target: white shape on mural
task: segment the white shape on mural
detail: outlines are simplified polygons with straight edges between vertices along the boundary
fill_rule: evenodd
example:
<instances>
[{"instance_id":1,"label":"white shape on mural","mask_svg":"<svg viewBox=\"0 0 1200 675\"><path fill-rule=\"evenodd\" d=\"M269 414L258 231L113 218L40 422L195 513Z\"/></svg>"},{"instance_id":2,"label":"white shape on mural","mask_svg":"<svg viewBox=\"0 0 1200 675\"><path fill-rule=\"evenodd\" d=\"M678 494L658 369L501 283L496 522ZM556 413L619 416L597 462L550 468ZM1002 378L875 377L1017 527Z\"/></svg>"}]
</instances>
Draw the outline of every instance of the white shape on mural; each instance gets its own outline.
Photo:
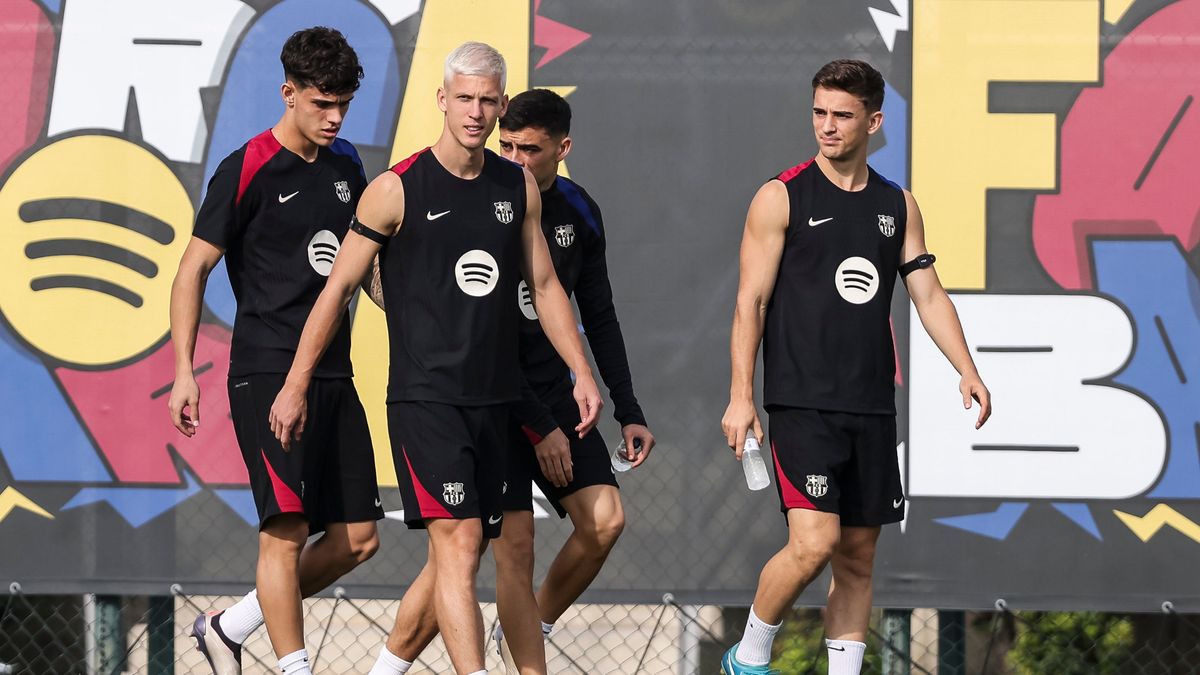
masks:
<instances>
[{"instance_id":1,"label":"white shape on mural","mask_svg":"<svg viewBox=\"0 0 1200 675\"><path fill-rule=\"evenodd\" d=\"M1104 298L1088 295L1027 295L953 294L975 362L995 401L995 414L982 430L973 429L978 409L964 410L958 387L959 377L916 320L911 321L909 393L908 489L911 496L1078 499L1122 499L1142 494L1154 484L1164 465L1167 449L1166 429L1158 412L1149 402L1132 392L1091 382L1110 376L1122 368L1134 347L1134 332L1128 316L1120 306Z\"/></svg>"},{"instance_id":2,"label":"white shape on mural","mask_svg":"<svg viewBox=\"0 0 1200 675\"><path fill-rule=\"evenodd\" d=\"M65 3L48 128L50 136L79 129L124 130L130 90L134 90L143 139L173 161L201 162L207 136L199 89L219 84L236 40L254 14L252 8L237 0L70 0Z\"/></svg>"},{"instance_id":3,"label":"white shape on mural","mask_svg":"<svg viewBox=\"0 0 1200 675\"><path fill-rule=\"evenodd\" d=\"M420 0L368 0L384 17L390 24L394 25L416 14L420 9Z\"/></svg>"}]
</instances>

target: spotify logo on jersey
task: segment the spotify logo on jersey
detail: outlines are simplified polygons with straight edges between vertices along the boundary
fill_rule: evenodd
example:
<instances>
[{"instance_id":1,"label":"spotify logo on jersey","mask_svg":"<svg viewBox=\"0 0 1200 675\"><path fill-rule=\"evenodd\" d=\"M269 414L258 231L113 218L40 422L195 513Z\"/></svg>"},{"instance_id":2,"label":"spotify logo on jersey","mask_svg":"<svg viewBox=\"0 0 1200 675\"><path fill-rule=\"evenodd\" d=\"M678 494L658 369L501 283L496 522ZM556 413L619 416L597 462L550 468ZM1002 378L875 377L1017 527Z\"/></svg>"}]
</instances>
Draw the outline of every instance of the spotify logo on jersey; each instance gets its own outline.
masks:
<instances>
[{"instance_id":1,"label":"spotify logo on jersey","mask_svg":"<svg viewBox=\"0 0 1200 675\"><path fill-rule=\"evenodd\" d=\"M486 296L493 290L498 282L499 274L498 265L492 255L485 251L476 249L469 251L461 256L455 264L455 275L459 288L468 295L476 297Z\"/></svg>"},{"instance_id":2,"label":"spotify logo on jersey","mask_svg":"<svg viewBox=\"0 0 1200 675\"><path fill-rule=\"evenodd\" d=\"M321 230L315 234L308 246L308 258L311 266L319 275L327 277L330 273L340 247L340 243L337 237L331 231Z\"/></svg>"},{"instance_id":3,"label":"spotify logo on jersey","mask_svg":"<svg viewBox=\"0 0 1200 675\"><path fill-rule=\"evenodd\" d=\"M526 319L533 321L539 320L533 303L530 289L524 280L519 283L518 292L518 303L522 313Z\"/></svg>"},{"instance_id":4,"label":"spotify logo on jersey","mask_svg":"<svg viewBox=\"0 0 1200 675\"><path fill-rule=\"evenodd\" d=\"M879 274L874 265L867 259L858 256L848 258L841 263L835 272L835 286L840 296L845 300L853 304L863 304L875 297L879 286Z\"/></svg>"}]
</instances>

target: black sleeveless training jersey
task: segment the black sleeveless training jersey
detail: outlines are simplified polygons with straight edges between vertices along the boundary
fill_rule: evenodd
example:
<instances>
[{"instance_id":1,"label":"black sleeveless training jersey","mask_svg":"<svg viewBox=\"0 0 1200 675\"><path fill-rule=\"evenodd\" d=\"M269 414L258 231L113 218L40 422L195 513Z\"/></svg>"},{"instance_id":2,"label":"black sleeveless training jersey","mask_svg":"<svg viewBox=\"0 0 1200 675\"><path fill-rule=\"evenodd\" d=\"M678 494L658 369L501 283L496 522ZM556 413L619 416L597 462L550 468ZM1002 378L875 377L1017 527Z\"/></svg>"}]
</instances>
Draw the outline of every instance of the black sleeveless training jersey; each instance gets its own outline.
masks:
<instances>
[{"instance_id":1,"label":"black sleeveless training jersey","mask_svg":"<svg viewBox=\"0 0 1200 675\"><path fill-rule=\"evenodd\" d=\"M526 187L523 169L486 149L481 175L469 180L452 175L440 163L428 147L391 168L404 184L404 216L400 229L381 251L381 276L389 333L391 359L387 401L423 401L475 406L510 402L520 399L520 370L518 352L518 309L515 301L521 276L521 230L526 211Z\"/></svg>"},{"instance_id":2,"label":"black sleeveless training jersey","mask_svg":"<svg viewBox=\"0 0 1200 675\"><path fill-rule=\"evenodd\" d=\"M541 193L542 209L541 225L558 278L566 294L575 296L585 334L602 378L609 389L615 407L614 416L622 425L646 423L634 393L622 334L613 303L606 261L606 243L600 209L582 187L560 175L549 189ZM521 281L519 302L522 315L520 349L523 374L535 394L544 402L552 401L571 390L570 371L542 330L527 287Z\"/></svg>"},{"instance_id":3,"label":"black sleeveless training jersey","mask_svg":"<svg viewBox=\"0 0 1200 675\"><path fill-rule=\"evenodd\" d=\"M890 324L890 305L906 229L907 209L902 189L870 168L866 188L855 192L842 190L830 181L812 159L776 176L787 188L790 212L776 284L767 309L764 337L764 405L872 414L894 414L895 355Z\"/></svg>"},{"instance_id":4,"label":"black sleeveless training jersey","mask_svg":"<svg viewBox=\"0 0 1200 675\"><path fill-rule=\"evenodd\" d=\"M192 234L224 250L226 263L237 306L233 330L229 376L236 377L259 373L286 373L290 369L305 322L324 285L366 183L360 159L352 144L339 138L328 148L319 148L316 160L310 163L281 146L269 129L223 159L212 177ZM313 373L318 377L351 377L349 319L345 314L335 337Z\"/></svg>"}]
</instances>

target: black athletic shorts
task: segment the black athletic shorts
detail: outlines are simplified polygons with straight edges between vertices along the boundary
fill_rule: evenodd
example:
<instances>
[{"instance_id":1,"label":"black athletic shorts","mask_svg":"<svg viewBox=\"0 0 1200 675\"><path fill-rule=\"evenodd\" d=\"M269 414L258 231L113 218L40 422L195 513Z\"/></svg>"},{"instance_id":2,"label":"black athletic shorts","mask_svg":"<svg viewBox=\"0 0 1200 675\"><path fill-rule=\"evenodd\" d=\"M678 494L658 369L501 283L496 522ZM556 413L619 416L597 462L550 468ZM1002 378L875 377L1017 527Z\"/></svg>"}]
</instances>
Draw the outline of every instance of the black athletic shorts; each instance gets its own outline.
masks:
<instances>
[{"instance_id":1,"label":"black athletic shorts","mask_svg":"<svg viewBox=\"0 0 1200 675\"><path fill-rule=\"evenodd\" d=\"M904 502L896 448L895 415L847 413L798 408L768 407L770 441L775 460L776 484L784 514L792 507L839 514L842 526L876 526L902 520Z\"/></svg>"},{"instance_id":2,"label":"black athletic shorts","mask_svg":"<svg viewBox=\"0 0 1200 675\"><path fill-rule=\"evenodd\" d=\"M248 472L261 526L272 516L284 513L301 513L308 521L311 533L323 531L327 524L371 521L383 518L376 477L374 456L366 415L350 378L313 378L307 394L307 421L299 442L292 442L290 451L284 450L269 426L270 409L285 380L285 375L268 373L228 378L228 386L231 415L236 435Z\"/></svg>"},{"instance_id":3,"label":"black athletic shorts","mask_svg":"<svg viewBox=\"0 0 1200 675\"><path fill-rule=\"evenodd\" d=\"M509 450L506 472L507 487L504 499L504 511L533 511L532 486L535 482L562 519L567 514L560 500L583 488L596 485L617 485L607 447L598 429L594 428L580 440L575 428L580 422L578 405L568 390L567 395L549 402L555 420L569 441L573 470L573 480L564 487L555 487L544 474L536 458L533 446L542 439L513 419L508 426Z\"/></svg>"},{"instance_id":4,"label":"black athletic shorts","mask_svg":"<svg viewBox=\"0 0 1200 675\"><path fill-rule=\"evenodd\" d=\"M392 452L404 509L404 521L411 529L423 529L427 519L480 519L485 539L500 537L502 515L502 493L504 489L505 429L509 413L508 405L464 406L419 401L388 403L387 410Z\"/></svg>"}]
</instances>

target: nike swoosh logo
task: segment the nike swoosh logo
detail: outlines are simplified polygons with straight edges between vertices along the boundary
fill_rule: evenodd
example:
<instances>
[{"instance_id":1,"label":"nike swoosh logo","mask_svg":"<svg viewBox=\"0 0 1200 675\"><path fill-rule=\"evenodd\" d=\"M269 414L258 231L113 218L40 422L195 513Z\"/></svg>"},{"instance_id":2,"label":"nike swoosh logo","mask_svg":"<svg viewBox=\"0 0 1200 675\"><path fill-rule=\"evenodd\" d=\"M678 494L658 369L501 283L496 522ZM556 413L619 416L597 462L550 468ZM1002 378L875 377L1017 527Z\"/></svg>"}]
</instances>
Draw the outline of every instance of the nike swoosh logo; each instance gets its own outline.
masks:
<instances>
[{"instance_id":1,"label":"nike swoosh logo","mask_svg":"<svg viewBox=\"0 0 1200 675\"><path fill-rule=\"evenodd\" d=\"M376 497L374 503L376 508L381 507L381 502L380 498Z\"/></svg>"},{"instance_id":2,"label":"nike swoosh logo","mask_svg":"<svg viewBox=\"0 0 1200 675\"><path fill-rule=\"evenodd\" d=\"M811 228L833 220L832 217L819 220L814 220L811 216L808 221L808 224Z\"/></svg>"},{"instance_id":3,"label":"nike swoosh logo","mask_svg":"<svg viewBox=\"0 0 1200 675\"><path fill-rule=\"evenodd\" d=\"M903 499L898 499L900 500L893 500L893 508L897 509L901 507L904 501Z\"/></svg>"},{"instance_id":4,"label":"nike swoosh logo","mask_svg":"<svg viewBox=\"0 0 1200 675\"><path fill-rule=\"evenodd\" d=\"M434 214L433 215L431 211L427 211L427 220L432 221L450 213L450 210L447 210L438 214Z\"/></svg>"},{"instance_id":5,"label":"nike swoosh logo","mask_svg":"<svg viewBox=\"0 0 1200 675\"><path fill-rule=\"evenodd\" d=\"M847 650L845 647L838 647L830 645L828 648L830 650L839 651L843 652Z\"/></svg>"},{"instance_id":6,"label":"nike swoosh logo","mask_svg":"<svg viewBox=\"0 0 1200 675\"><path fill-rule=\"evenodd\" d=\"M488 518L488 523L493 525L498 523L502 520L502 516L494 516Z\"/></svg>"},{"instance_id":7,"label":"nike swoosh logo","mask_svg":"<svg viewBox=\"0 0 1200 675\"><path fill-rule=\"evenodd\" d=\"M281 204L286 202L298 195L299 191L296 191L285 197L281 193L278 197L278 200Z\"/></svg>"}]
</instances>

